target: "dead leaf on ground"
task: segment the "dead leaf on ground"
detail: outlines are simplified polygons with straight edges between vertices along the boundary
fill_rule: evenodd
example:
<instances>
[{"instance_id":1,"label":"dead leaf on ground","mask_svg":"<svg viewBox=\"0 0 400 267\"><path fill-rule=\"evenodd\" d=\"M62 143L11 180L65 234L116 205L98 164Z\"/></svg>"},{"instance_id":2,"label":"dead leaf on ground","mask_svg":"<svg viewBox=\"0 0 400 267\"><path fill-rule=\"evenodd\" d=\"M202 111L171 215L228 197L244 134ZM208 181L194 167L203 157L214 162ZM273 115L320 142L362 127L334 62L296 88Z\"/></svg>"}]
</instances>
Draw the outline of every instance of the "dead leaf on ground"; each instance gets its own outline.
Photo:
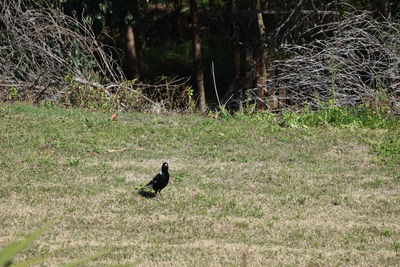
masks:
<instances>
[{"instance_id":1,"label":"dead leaf on ground","mask_svg":"<svg viewBox=\"0 0 400 267\"><path fill-rule=\"evenodd\" d=\"M113 121L118 121L118 118L119 114L115 113L111 115L110 120Z\"/></svg>"}]
</instances>

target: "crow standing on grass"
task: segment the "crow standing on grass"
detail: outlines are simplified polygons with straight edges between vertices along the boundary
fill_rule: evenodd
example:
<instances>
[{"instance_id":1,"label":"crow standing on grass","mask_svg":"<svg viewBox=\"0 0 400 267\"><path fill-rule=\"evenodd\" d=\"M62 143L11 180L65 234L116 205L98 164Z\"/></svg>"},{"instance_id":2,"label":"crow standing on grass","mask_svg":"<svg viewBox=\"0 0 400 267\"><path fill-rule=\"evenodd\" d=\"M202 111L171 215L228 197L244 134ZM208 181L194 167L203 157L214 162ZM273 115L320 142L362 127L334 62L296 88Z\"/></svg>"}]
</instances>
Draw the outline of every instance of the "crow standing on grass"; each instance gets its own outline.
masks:
<instances>
[{"instance_id":1,"label":"crow standing on grass","mask_svg":"<svg viewBox=\"0 0 400 267\"><path fill-rule=\"evenodd\" d=\"M155 194L157 194L159 191L161 196L161 190L165 188L167 185L169 181L168 164L169 163L163 163L161 169L160 173L159 173L146 185L141 189L147 188L151 188L155 190Z\"/></svg>"}]
</instances>

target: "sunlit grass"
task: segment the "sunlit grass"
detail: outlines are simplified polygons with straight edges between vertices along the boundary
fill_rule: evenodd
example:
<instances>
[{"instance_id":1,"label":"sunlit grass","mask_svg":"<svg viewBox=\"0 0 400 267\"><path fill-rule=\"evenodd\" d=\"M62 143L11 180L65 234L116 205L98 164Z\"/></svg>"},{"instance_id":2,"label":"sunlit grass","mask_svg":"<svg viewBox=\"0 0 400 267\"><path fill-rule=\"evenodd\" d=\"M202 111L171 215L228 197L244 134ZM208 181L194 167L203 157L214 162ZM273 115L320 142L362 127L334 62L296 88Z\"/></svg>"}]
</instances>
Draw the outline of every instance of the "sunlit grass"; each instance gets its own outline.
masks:
<instances>
[{"instance_id":1,"label":"sunlit grass","mask_svg":"<svg viewBox=\"0 0 400 267\"><path fill-rule=\"evenodd\" d=\"M398 212L400 176L396 146L399 129L394 122L372 128L366 124L334 125L327 123L305 123L303 119L295 119L290 126L290 120L270 114L221 116L217 119L198 115L122 113L117 121L109 121L110 114L96 113L76 109L40 108L22 104L0 104L0 249L20 236L37 230L47 221L58 222L44 233L16 258L16 262L46 254L45 265L58 265L106 250L111 252L91 262L95 266L100 264L185 265L240 265L244 260L249 265L394 265L399 262L400 216ZM139 188L155 175L164 161L170 164L171 183L164 189L162 199L146 198L137 193Z\"/></svg>"}]
</instances>

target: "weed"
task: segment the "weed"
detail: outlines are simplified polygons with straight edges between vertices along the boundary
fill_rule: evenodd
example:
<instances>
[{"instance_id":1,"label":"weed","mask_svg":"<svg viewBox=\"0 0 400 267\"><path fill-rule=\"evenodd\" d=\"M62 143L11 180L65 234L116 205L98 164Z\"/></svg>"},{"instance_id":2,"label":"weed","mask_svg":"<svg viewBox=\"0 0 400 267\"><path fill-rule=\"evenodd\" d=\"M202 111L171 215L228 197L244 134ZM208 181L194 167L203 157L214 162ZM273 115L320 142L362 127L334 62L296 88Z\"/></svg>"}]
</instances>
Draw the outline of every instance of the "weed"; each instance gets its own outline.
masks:
<instances>
[{"instance_id":1,"label":"weed","mask_svg":"<svg viewBox=\"0 0 400 267\"><path fill-rule=\"evenodd\" d=\"M400 252L400 242L395 242L393 245L393 249L397 252Z\"/></svg>"},{"instance_id":2,"label":"weed","mask_svg":"<svg viewBox=\"0 0 400 267\"><path fill-rule=\"evenodd\" d=\"M115 182L118 183L124 183L126 181L126 177L117 177L116 179L115 177Z\"/></svg>"},{"instance_id":3,"label":"weed","mask_svg":"<svg viewBox=\"0 0 400 267\"><path fill-rule=\"evenodd\" d=\"M384 229L382 233L384 236L392 236L394 234L393 230L389 229Z\"/></svg>"},{"instance_id":4,"label":"weed","mask_svg":"<svg viewBox=\"0 0 400 267\"><path fill-rule=\"evenodd\" d=\"M228 120L233 118L232 114L231 113L225 106L221 106L220 109L214 112L210 111L208 114L208 116L215 119L219 119Z\"/></svg>"},{"instance_id":5,"label":"weed","mask_svg":"<svg viewBox=\"0 0 400 267\"><path fill-rule=\"evenodd\" d=\"M94 124L92 120L88 118L85 118L85 119L84 123L86 127L91 128L95 125Z\"/></svg>"},{"instance_id":6,"label":"weed","mask_svg":"<svg viewBox=\"0 0 400 267\"><path fill-rule=\"evenodd\" d=\"M48 109L54 108L55 106L55 104L53 102L49 101L43 101L38 105L41 107Z\"/></svg>"},{"instance_id":7,"label":"weed","mask_svg":"<svg viewBox=\"0 0 400 267\"><path fill-rule=\"evenodd\" d=\"M79 165L80 159L69 159L67 162L68 166L75 166Z\"/></svg>"}]
</instances>

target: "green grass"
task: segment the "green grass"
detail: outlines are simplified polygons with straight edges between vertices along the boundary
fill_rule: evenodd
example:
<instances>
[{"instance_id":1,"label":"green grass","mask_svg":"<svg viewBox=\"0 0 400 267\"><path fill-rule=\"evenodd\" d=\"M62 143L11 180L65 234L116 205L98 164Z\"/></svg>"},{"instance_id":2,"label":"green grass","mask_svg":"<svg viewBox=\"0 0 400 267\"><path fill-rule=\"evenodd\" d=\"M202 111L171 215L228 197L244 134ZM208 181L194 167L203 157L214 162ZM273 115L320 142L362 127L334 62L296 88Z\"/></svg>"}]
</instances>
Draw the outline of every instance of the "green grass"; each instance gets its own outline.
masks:
<instances>
[{"instance_id":1,"label":"green grass","mask_svg":"<svg viewBox=\"0 0 400 267\"><path fill-rule=\"evenodd\" d=\"M377 123L324 123L304 123L290 124L291 120L265 113L254 116L237 115L222 120L198 115L122 113L117 121L109 121L110 114L96 113L76 109L40 108L24 104L0 104L0 248L39 228L49 220L57 223L15 258L15 263L46 254L45 265L60 265L104 251L110 252L92 261L93 267L103 264L154 265L239 265L245 261L250 266L283 265L379 265L394 266L400 261L399 247L400 233L400 171L398 163L399 127L397 121L382 122L371 116ZM156 174L164 161L169 162L171 178L170 183L159 199L148 199L137 193L139 188Z\"/></svg>"}]
</instances>

